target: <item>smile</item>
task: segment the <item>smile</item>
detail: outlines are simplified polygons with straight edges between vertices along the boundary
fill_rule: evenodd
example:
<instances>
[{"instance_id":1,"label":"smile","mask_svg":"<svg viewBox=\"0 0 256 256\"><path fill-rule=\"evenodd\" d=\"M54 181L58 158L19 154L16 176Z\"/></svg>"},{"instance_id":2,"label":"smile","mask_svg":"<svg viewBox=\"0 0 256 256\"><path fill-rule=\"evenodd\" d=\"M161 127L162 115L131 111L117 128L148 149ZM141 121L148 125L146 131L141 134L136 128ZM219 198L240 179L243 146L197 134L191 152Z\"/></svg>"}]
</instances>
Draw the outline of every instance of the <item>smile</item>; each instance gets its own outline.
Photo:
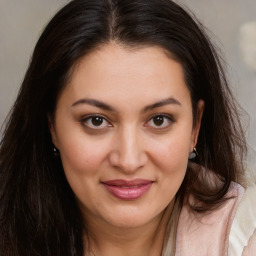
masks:
<instances>
[{"instance_id":1,"label":"smile","mask_svg":"<svg viewBox=\"0 0 256 256\"><path fill-rule=\"evenodd\" d=\"M102 182L102 183L110 194L114 196L119 199L126 200L134 200L139 198L143 196L150 188L153 183L153 181L147 180L137 179L135 180L130 181L120 180L113 180Z\"/></svg>"}]
</instances>

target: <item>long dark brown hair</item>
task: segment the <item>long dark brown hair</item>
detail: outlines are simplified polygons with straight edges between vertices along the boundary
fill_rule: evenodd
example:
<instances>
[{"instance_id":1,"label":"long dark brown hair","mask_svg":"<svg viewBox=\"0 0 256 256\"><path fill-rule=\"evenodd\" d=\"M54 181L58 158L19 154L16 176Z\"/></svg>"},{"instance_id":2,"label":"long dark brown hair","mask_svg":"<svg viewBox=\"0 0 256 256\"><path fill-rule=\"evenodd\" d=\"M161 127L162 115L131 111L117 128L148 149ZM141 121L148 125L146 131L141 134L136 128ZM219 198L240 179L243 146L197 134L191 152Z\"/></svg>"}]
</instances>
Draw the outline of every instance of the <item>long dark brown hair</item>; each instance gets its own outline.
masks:
<instances>
[{"instance_id":1,"label":"long dark brown hair","mask_svg":"<svg viewBox=\"0 0 256 256\"><path fill-rule=\"evenodd\" d=\"M0 255L10 256L27 255L82 256L86 249L82 239L83 225L73 193L65 177L60 159L53 154L51 138L48 127L48 116L54 114L57 99L72 73L72 69L79 59L99 46L112 41L127 47L159 46L163 48L183 66L186 83L191 95L195 121L197 117L197 101L202 98L205 102L205 108L197 146L198 156L194 161L194 166L203 167L205 175L198 177L198 168L193 168L189 164L186 176L178 194L182 200L185 194L191 194L203 204L190 207L195 211L205 211L213 209L222 203L232 181L238 182L243 172L242 160L246 151L246 146L238 115L238 111L226 79L218 54L204 31L204 27L182 8L170 0L74 0L61 9L48 24L37 43L29 66L16 101L9 116L1 143L0 156ZM207 183L207 175L211 171L221 182L213 188Z\"/></svg>"}]
</instances>

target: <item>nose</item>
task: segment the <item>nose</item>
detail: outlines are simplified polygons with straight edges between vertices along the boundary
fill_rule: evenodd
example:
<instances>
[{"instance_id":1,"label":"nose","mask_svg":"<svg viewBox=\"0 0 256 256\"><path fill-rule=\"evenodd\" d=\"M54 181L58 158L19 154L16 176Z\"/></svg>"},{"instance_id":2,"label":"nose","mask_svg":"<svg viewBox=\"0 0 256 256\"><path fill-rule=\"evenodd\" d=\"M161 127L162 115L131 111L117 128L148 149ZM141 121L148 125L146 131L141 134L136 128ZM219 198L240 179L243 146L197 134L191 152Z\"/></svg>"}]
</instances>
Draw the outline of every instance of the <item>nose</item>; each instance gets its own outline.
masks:
<instances>
[{"instance_id":1,"label":"nose","mask_svg":"<svg viewBox=\"0 0 256 256\"><path fill-rule=\"evenodd\" d=\"M122 129L118 132L117 136L115 136L112 148L109 159L112 166L118 168L124 172L132 174L145 165L147 161L147 154L145 148L145 144L140 134L135 128L131 127L127 127Z\"/></svg>"}]
</instances>

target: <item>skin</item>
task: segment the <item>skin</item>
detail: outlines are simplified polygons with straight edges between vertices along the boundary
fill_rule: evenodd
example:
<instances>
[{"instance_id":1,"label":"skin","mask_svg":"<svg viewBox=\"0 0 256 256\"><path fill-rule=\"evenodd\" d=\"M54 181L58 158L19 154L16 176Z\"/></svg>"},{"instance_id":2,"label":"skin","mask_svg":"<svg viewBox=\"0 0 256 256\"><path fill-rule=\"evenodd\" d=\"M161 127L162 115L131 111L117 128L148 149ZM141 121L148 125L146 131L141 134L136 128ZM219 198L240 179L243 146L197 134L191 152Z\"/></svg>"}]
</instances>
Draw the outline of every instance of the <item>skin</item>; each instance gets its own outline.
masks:
<instances>
[{"instance_id":1,"label":"skin","mask_svg":"<svg viewBox=\"0 0 256 256\"><path fill-rule=\"evenodd\" d=\"M70 81L58 99L54 120L49 124L53 143L59 150L66 177L76 197L88 231L92 250L98 255L160 255L166 224L172 208L173 200L183 180L187 167L189 154L196 145L204 104L202 100L198 102L199 119L193 126L192 104L189 91L184 80L182 66L171 58L160 47L147 47L136 49L129 49L112 42L84 56L74 68ZM111 195L101 181L120 179L126 180L143 179L152 181L152 185L148 191L136 200L123 200ZM101 116L98 120L91 116Z\"/></svg>"}]
</instances>

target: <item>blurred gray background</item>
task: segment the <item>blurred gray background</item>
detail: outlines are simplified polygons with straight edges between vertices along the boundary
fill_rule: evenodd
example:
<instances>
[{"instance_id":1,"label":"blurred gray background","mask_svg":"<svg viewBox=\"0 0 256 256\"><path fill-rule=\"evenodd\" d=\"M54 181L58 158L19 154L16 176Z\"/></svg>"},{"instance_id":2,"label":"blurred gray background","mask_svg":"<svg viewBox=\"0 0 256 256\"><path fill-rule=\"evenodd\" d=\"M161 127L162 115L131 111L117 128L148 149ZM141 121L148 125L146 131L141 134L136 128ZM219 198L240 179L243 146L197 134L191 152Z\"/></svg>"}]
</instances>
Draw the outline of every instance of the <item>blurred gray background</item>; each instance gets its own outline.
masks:
<instances>
[{"instance_id":1,"label":"blurred gray background","mask_svg":"<svg viewBox=\"0 0 256 256\"><path fill-rule=\"evenodd\" d=\"M251 149L248 159L251 167L255 169L256 165L255 155L256 147L256 43L256 0L216 0L212 1L208 0L175 0L183 6L188 6L196 15L199 19L210 31L209 33L214 37L214 41L221 50L227 63L227 68L228 76L237 99L241 105L246 111L250 117L249 126L247 130L247 136L249 145ZM29 61L34 46L42 30L54 13L69 1L67 0L0 0L0 125L2 125L6 116L12 105L16 96Z\"/></svg>"}]
</instances>

